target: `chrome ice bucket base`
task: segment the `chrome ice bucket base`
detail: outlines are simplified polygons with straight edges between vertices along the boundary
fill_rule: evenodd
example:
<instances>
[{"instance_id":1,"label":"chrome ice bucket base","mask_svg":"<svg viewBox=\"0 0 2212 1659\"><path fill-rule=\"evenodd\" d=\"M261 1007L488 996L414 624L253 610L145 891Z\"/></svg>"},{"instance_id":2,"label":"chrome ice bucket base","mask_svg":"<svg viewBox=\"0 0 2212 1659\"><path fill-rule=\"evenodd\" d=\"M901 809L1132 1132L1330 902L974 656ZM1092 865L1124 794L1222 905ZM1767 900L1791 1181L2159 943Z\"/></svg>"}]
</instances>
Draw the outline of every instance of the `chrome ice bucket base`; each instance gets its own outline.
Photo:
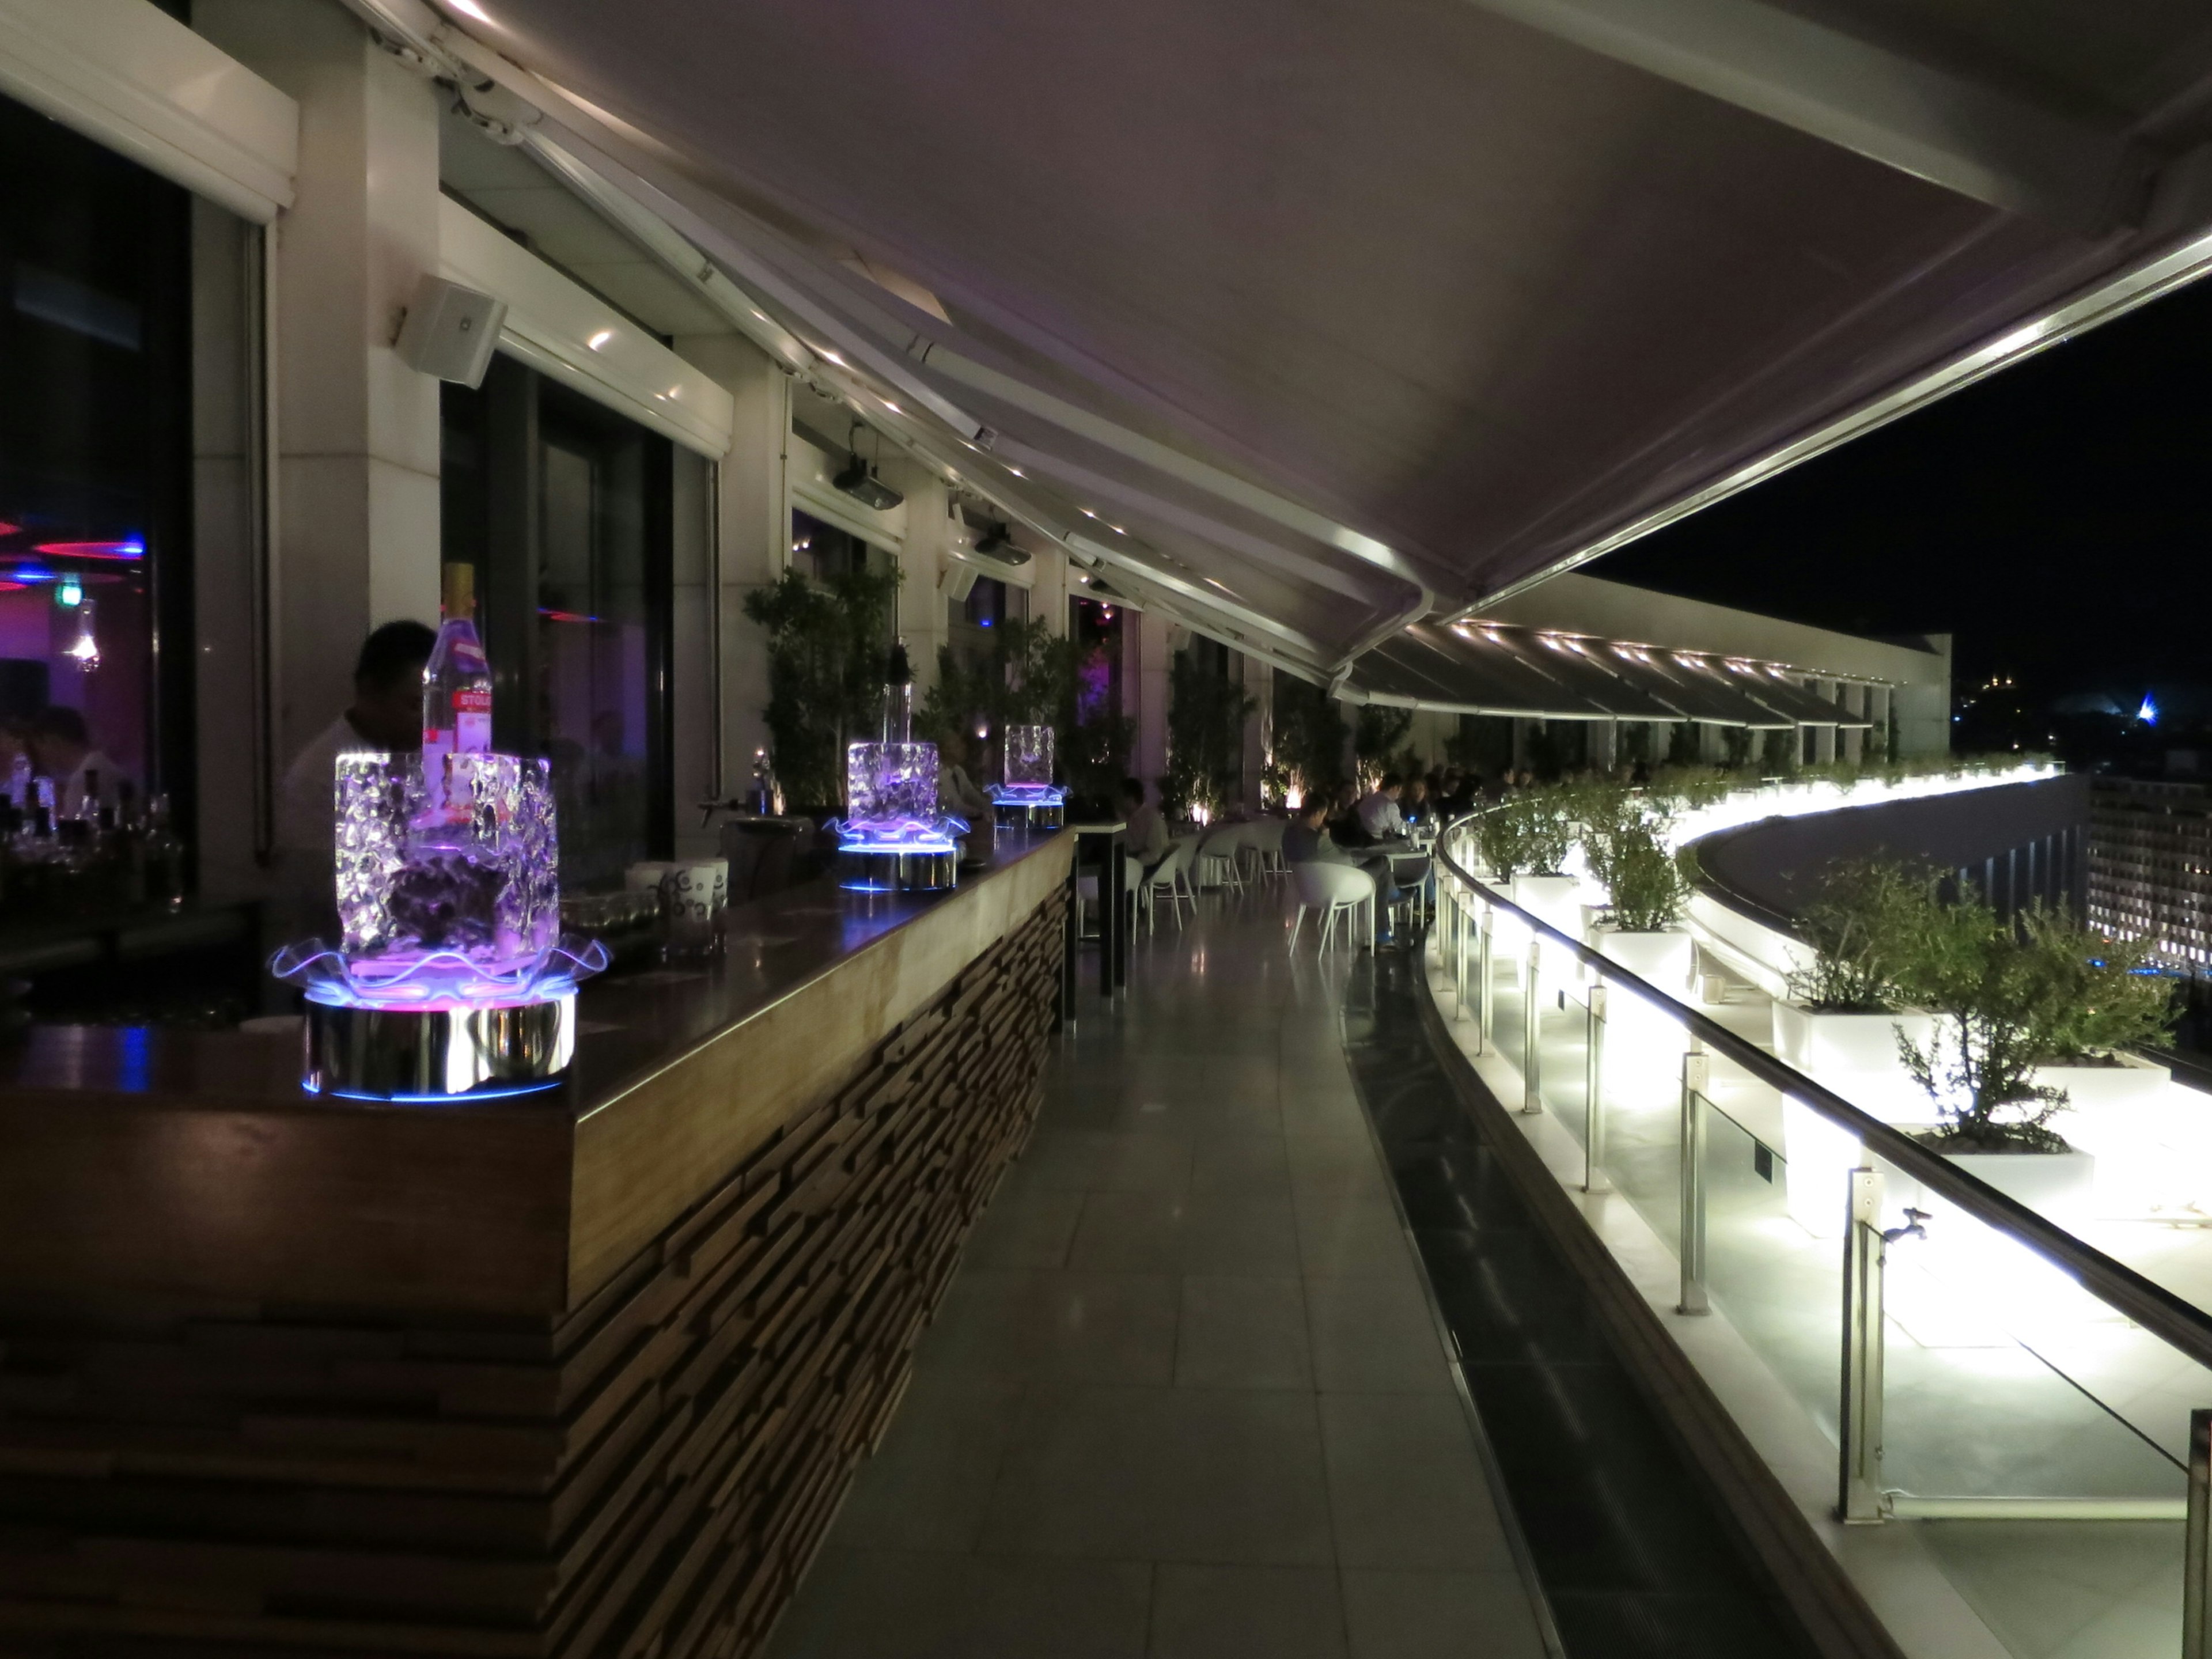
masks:
<instances>
[{"instance_id":1,"label":"chrome ice bucket base","mask_svg":"<svg viewBox=\"0 0 2212 1659\"><path fill-rule=\"evenodd\" d=\"M383 1008L307 1001L305 1021L305 1086L317 1093L369 1099L461 1098L474 1094L496 1094L544 1085L572 1063L576 1041L575 995L572 993L529 1002L416 1010Z\"/></svg>"}]
</instances>

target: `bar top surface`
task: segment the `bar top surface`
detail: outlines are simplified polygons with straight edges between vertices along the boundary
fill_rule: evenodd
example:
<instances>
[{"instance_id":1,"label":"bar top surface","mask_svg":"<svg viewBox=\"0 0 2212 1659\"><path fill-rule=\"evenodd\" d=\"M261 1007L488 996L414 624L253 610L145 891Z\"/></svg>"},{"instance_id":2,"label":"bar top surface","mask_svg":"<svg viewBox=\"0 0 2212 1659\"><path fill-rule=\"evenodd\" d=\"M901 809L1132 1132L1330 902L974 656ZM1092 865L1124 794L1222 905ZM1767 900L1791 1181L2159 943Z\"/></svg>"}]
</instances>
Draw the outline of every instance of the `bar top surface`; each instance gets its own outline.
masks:
<instances>
[{"instance_id":1,"label":"bar top surface","mask_svg":"<svg viewBox=\"0 0 2212 1659\"><path fill-rule=\"evenodd\" d=\"M119 1096L234 1110L333 1112L448 1112L465 1103L474 1114L517 1109L538 1117L557 1107L582 1119L666 1067L981 884L989 884L1051 845L1053 835L1027 836L1003 830L988 867L962 872L960 888L935 895L847 891L830 876L726 912L724 955L706 963L632 971L586 982L580 994L578 1056L560 1086L515 1100L410 1103L320 1098L301 1089L297 1034L174 1030L126 1026L33 1026L17 1041L0 1042L0 1092Z\"/></svg>"}]
</instances>

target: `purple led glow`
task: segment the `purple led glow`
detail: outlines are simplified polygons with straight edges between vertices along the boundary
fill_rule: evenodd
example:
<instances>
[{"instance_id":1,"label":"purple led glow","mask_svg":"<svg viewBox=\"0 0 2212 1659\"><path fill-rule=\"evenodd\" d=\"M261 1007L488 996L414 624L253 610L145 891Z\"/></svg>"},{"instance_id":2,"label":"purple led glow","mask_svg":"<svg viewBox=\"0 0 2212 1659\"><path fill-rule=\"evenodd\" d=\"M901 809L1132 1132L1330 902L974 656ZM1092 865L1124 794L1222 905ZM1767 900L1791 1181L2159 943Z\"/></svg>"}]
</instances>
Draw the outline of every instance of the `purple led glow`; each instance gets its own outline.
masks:
<instances>
[{"instance_id":1,"label":"purple led glow","mask_svg":"<svg viewBox=\"0 0 2212 1659\"><path fill-rule=\"evenodd\" d=\"M558 933L557 842L547 763L541 758L470 753L447 757L444 806L429 811L417 757L356 751L338 757L335 769L335 886L343 943L335 947L318 939L288 946L271 959L270 970L320 1005L411 1014L531 1006L571 996L579 981L605 969L610 959L602 943Z\"/></svg>"},{"instance_id":2,"label":"purple led glow","mask_svg":"<svg viewBox=\"0 0 2212 1659\"><path fill-rule=\"evenodd\" d=\"M969 828L965 821L951 816L926 819L913 818L832 821L831 825L839 836L841 850L849 853L867 854L950 853L957 850L956 837Z\"/></svg>"}]
</instances>

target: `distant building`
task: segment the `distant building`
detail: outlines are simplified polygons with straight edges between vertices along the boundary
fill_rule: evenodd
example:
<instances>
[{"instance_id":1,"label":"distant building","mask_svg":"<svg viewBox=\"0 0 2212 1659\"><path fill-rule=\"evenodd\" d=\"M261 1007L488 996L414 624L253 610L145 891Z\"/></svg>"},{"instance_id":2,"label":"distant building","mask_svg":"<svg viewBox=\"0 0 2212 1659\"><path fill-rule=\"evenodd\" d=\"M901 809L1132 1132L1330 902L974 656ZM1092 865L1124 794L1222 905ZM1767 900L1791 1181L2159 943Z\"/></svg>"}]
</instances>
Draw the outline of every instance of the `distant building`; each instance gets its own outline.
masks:
<instances>
[{"instance_id":1,"label":"distant building","mask_svg":"<svg viewBox=\"0 0 2212 1659\"><path fill-rule=\"evenodd\" d=\"M2166 963L2201 976L2212 972L2212 788L2202 784L2099 777L2092 789L2087 908L2091 925L2113 937L2147 939Z\"/></svg>"}]
</instances>

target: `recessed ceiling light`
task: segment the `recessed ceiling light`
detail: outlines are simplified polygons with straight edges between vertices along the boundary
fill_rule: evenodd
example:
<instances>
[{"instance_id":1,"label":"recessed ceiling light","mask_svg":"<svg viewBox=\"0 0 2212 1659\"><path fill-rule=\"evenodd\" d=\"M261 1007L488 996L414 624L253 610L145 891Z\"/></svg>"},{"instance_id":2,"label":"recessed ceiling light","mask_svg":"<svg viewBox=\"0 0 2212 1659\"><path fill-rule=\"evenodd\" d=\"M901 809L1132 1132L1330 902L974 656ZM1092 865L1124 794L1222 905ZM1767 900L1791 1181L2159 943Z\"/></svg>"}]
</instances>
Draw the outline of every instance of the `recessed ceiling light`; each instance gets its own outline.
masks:
<instances>
[{"instance_id":1,"label":"recessed ceiling light","mask_svg":"<svg viewBox=\"0 0 2212 1659\"><path fill-rule=\"evenodd\" d=\"M1023 470L1017 466L1009 465L1008 471L1016 477L1025 477L1025 474Z\"/></svg>"},{"instance_id":2,"label":"recessed ceiling light","mask_svg":"<svg viewBox=\"0 0 2212 1659\"><path fill-rule=\"evenodd\" d=\"M846 367L845 361L837 352L823 349L820 354L825 361L841 368Z\"/></svg>"},{"instance_id":3,"label":"recessed ceiling light","mask_svg":"<svg viewBox=\"0 0 2212 1659\"><path fill-rule=\"evenodd\" d=\"M884 405L886 410L894 414L903 414L900 406L894 402L885 399Z\"/></svg>"},{"instance_id":4,"label":"recessed ceiling light","mask_svg":"<svg viewBox=\"0 0 2212 1659\"><path fill-rule=\"evenodd\" d=\"M602 329L592 334L587 342L588 348L595 351L602 349L614 337L614 331L611 329Z\"/></svg>"},{"instance_id":5,"label":"recessed ceiling light","mask_svg":"<svg viewBox=\"0 0 2212 1659\"><path fill-rule=\"evenodd\" d=\"M1095 520L1099 516L1094 510L1085 507L1079 509L1084 516Z\"/></svg>"},{"instance_id":6,"label":"recessed ceiling light","mask_svg":"<svg viewBox=\"0 0 2212 1659\"><path fill-rule=\"evenodd\" d=\"M451 10L477 21L489 24L494 20L473 0L446 0Z\"/></svg>"},{"instance_id":7,"label":"recessed ceiling light","mask_svg":"<svg viewBox=\"0 0 2212 1659\"><path fill-rule=\"evenodd\" d=\"M757 310L752 310L750 314L757 320L765 322L769 320L765 314Z\"/></svg>"}]
</instances>

